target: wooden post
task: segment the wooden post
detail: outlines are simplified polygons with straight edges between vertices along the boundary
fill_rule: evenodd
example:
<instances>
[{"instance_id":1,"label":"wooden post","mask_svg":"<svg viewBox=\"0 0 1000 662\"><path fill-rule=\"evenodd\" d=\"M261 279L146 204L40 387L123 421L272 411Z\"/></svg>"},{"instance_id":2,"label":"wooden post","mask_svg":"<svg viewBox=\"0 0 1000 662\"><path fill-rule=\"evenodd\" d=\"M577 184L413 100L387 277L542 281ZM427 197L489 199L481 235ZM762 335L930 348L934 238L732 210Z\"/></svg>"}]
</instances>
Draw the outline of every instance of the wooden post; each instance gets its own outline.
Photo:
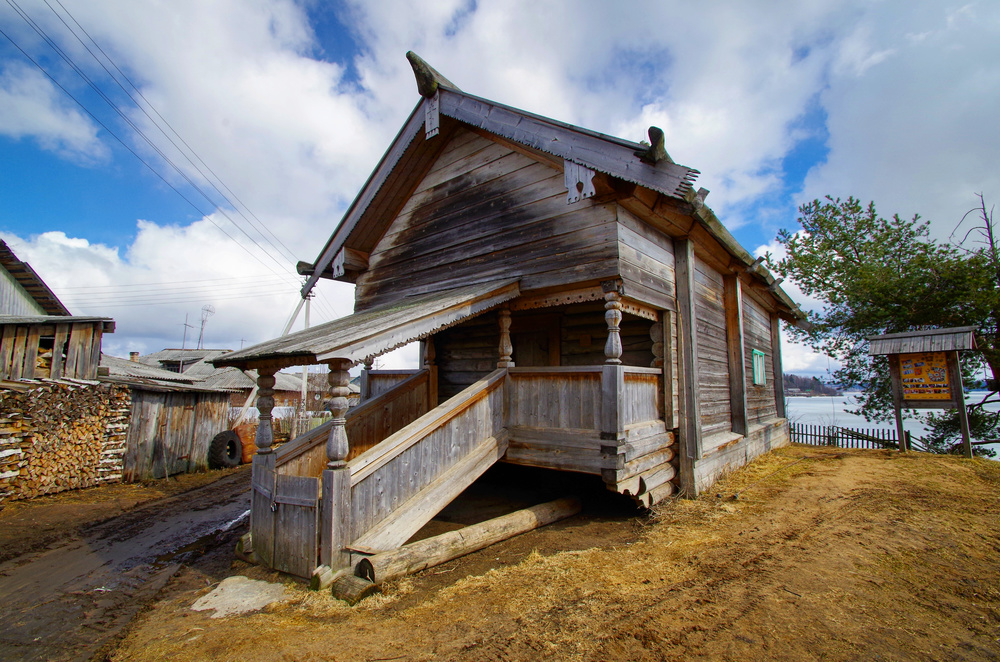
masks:
<instances>
[{"instance_id":1,"label":"wooden post","mask_svg":"<svg viewBox=\"0 0 1000 662\"><path fill-rule=\"evenodd\" d=\"M967 412L964 395L964 388L961 374L958 350L947 353L947 365L950 376L950 380L952 387L952 398L957 406L963 442L963 449L965 457L971 459L973 455L971 443L971 437Z\"/></svg>"},{"instance_id":2,"label":"wooden post","mask_svg":"<svg viewBox=\"0 0 1000 662\"><path fill-rule=\"evenodd\" d=\"M777 314L771 314L770 319L772 362L774 381L774 391L776 402L776 412L778 418L787 418L783 381L782 352L781 345L780 320Z\"/></svg>"},{"instance_id":3,"label":"wooden post","mask_svg":"<svg viewBox=\"0 0 1000 662\"><path fill-rule=\"evenodd\" d=\"M272 453L273 436L272 421L272 413L274 402L275 369L259 368L257 382L258 389L257 406L259 414L259 423L255 439L255 444L258 448L257 453L262 455Z\"/></svg>"},{"instance_id":4,"label":"wooden post","mask_svg":"<svg viewBox=\"0 0 1000 662\"><path fill-rule=\"evenodd\" d=\"M906 453L905 434L902 419L903 392L901 375L900 358L898 354L888 356L890 364L890 372L892 387L893 404L896 424L898 449L902 453Z\"/></svg>"},{"instance_id":5,"label":"wooden post","mask_svg":"<svg viewBox=\"0 0 1000 662\"><path fill-rule=\"evenodd\" d=\"M606 364L618 365L622 363L621 358L623 351L620 334L620 325L623 315L621 301L621 284L617 281L606 281L601 283L604 291L605 305L606 312L605 317L607 323L608 335L605 347Z\"/></svg>"},{"instance_id":6,"label":"wooden post","mask_svg":"<svg viewBox=\"0 0 1000 662\"><path fill-rule=\"evenodd\" d=\"M346 431L346 413L348 409L349 383L350 377L348 371L352 364L351 360L335 359L328 364L330 369L328 380L331 387L331 397L328 408L333 417L326 448L328 463L322 477L320 561L334 570L349 565L350 555L344 548L350 543L351 505L350 471L346 464L346 459L349 453L349 442Z\"/></svg>"},{"instance_id":7,"label":"wooden post","mask_svg":"<svg viewBox=\"0 0 1000 662\"><path fill-rule=\"evenodd\" d=\"M499 368L507 368L516 366L512 358L513 348L510 336L511 316L509 306L505 306L500 309L499 314L500 338L499 351L500 357L497 366Z\"/></svg>"},{"instance_id":8,"label":"wooden post","mask_svg":"<svg viewBox=\"0 0 1000 662\"><path fill-rule=\"evenodd\" d=\"M682 486L690 497L697 495L694 473L694 464L702 455L698 374L698 348L695 327L695 260L693 244L690 239L675 239L675 266L678 309L677 328L679 363L678 375L680 398L680 446L683 452L679 453Z\"/></svg>"},{"instance_id":9,"label":"wooden post","mask_svg":"<svg viewBox=\"0 0 1000 662\"><path fill-rule=\"evenodd\" d=\"M731 428L734 433L746 435L748 430L746 395L746 377L743 315L741 283L738 276L724 276L724 299L730 388Z\"/></svg>"},{"instance_id":10,"label":"wooden post","mask_svg":"<svg viewBox=\"0 0 1000 662\"><path fill-rule=\"evenodd\" d=\"M676 412L674 406L674 365L673 361L674 347L673 331L674 327L675 314L668 309L661 312L662 339L664 359L663 366L664 412L664 420L668 429L674 429L678 426Z\"/></svg>"},{"instance_id":11,"label":"wooden post","mask_svg":"<svg viewBox=\"0 0 1000 662\"><path fill-rule=\"evenodd\" d=\"M433 334L427 337L423 343L423 366L428 372L428 384L427 388L428 398L428 411L435 408L438 404L438 368L436 365L436 348Z\"/></svg>"},{"instance_id":12,"label":"wooden post","mask_svg":"<svg viewBox=\"0 0 1000 662\"><path fill-rule=\"evenodd\" d=\"M605 345L606 360L602 372L602 384L601 439L618 443L625 439L625 406L624 367L621 360L622 350L620 335L620 323L622 318L621 303L621 283L617 281L606 281L601 283L606 302L605 307L605 318L608 330L608 336Z\"/></svg>"}]
</instances>

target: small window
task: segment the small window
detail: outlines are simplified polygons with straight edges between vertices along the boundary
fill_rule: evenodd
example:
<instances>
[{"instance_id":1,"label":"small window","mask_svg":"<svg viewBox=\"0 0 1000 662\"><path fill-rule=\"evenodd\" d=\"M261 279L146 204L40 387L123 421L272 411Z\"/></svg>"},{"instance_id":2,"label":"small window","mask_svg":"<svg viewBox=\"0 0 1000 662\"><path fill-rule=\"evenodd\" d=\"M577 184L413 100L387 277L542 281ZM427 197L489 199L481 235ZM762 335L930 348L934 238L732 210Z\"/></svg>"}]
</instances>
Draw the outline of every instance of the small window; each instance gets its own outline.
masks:
<instances>
[{"instance_id":1,"label":"small window","mask_svg":"<svg viewBox=\"0 0 1000 662\"><path fill-rule=\"evenodd\" d=\"M765 354L761 351L755 349L752 350L753 384L756 385L766 385L765 359Z\"/></svg>"}]
</instances>

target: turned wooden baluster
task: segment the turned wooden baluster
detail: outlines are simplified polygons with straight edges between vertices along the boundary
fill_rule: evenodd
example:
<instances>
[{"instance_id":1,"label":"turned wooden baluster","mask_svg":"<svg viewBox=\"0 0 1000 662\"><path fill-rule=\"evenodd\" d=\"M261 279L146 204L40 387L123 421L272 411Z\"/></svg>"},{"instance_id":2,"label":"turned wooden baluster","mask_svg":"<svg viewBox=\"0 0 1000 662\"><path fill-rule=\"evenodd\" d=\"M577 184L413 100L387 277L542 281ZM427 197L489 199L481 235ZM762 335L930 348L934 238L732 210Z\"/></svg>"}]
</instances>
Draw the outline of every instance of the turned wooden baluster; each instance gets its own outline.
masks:
<instances>
[{"instance_id":1,"label":"turned wooden baluster","mask_svg":"<svg viewBox=\"0 0 1000 662\"><path fill-rule=\"evenodd\" d=\"M371 387L370 374L373 369L374 363L374 358L370 357L364 361L364 369L361 376L360 401L364 402L371 397Z\"/></svg>"},{"instance_id":2,"label":"turned wooden baluster","mask_svg":"<svg viewBox=\"0 0 1000 662\"><path fill-rule=\"evenodd\" d=\"M605 316L608 328L608 336L605 347L606 364L622 364L621 357L623 353L620 332L620 324L623 316L622 312L621 295L617 290L605 291L604 297L606 301L605 307L606 311Z\"/></svg>"},{"instance_id":3,"label":"turned wooden baluster","mask_svg":"<svg viewBox=\"0 0 1000 662\"><path fill-rule=\"evenodd\" d=\"M346 430L346 413L348 409L348 403L350 375L348 371L352 364L350 360L336 359L329 363L330 371L328 377L331 396L327 407L333 416L332 425L328 439L326 449L328 460L327 466L331 469L337 469L344 466L349 452L349 445Z\"/></svg>"},{"instance_id":4,"label":"turned wooden baluster","mask_svg":"<svg viewBox=\"0 0 1000 662\"><path fill-rule=\"evenodd\" d=\"M423 366L428 372L428 409L432 409L438 405L438 369L436 365L436 350L434 336L428 336L423 343Z\"/></svg>"},{"instance_id":5,"label":"turned wooden baluster","mask_svg":"<svg viewBox=\"0 0 1000 662\"><path fill-rule=\"evenodd\" d=\"M513 348L510 335L511 315L509 308L505 307L499 311L500 339L499 350L500 354L500 358L497 365L498 368L505 368L514 367L515 363L512 359Z\"/></svg>"},{"instance_id":6,"label":"turned wooden baluster","mask_svg":"<svg viewBox=\"0 0 1000 662\"><path fill-rule=\"evenodd\" d=\"M273 443L272 412L274 405L275 370L259 369L257 378L258 394L256 405L259 412L259 424L255 439L258 454L265 455L274 452L271 447Z\"/></svg>"}]
</instances>

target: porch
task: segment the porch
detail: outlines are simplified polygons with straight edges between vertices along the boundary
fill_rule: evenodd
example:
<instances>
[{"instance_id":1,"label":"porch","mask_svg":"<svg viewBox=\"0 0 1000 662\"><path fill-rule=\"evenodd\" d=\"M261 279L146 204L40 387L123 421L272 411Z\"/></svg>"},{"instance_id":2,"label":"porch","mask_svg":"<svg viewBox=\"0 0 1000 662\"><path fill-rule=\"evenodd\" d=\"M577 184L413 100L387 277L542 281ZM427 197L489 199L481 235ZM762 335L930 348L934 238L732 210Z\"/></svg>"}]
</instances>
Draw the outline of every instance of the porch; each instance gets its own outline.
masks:
<instances>
[{"instance_id":1,"label":"porch","mask_svg":"<svg viewBox=\"0 0 1000 662\"><path fill-rule=\"evenodd\" d=\"M668 427L674 385L663 367L663 324L649 323L646 336L656 367L622 365L620 297L613 288L601 295L607 332L604 364L573 366L515 366L512 356L510 305L500 302L483 309L499 311L494 370L438 404L439 381L434 332L421 337L423 368L409 373L388 375L366 370L363 389L373 395L348 413L345 398L351 358L333 358L329 362L333 420L275 450L268 434L272 377L258 364L261 420L254 459L250 541L244 548L258 563L302 578L356 566L368 556L399 548L497 461L601 476L608 489L632 496L646 507L674 492L676 435ZM473 308L496 293L480 292L462 305ZM430 312L423 310L440 330L442 311ZM398 337L407 333L398 327L384 328L381 333ZM427 319L408 315L405 324L427 324Z\"/></svg>"}]
</instances>

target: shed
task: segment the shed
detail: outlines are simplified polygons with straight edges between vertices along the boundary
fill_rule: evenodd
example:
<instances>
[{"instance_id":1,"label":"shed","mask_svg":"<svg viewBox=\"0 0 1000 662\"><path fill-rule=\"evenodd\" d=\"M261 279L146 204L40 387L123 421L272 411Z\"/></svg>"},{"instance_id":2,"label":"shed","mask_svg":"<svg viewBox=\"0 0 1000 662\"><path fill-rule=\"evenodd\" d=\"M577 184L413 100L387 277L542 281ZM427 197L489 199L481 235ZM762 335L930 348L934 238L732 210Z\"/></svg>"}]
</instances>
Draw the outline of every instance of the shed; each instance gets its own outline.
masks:
<instances>
[{"instance_id":1,"label":"shed","mask_svg":"<svg viewBox=\"0 0 1000 662\"><path fill-rule=\"evenodd\" d=\"M322 277L355 283L355 314L217 358L213 363L258 370L260 425L254 462L251 528L253 555L262 564L305 577L321 566L334 569L355 566L370 555L399 547L492 464L500 461L601 476L608 489L631 496L647 507L679 491L696 496L721 474L789 440L782 393L779 318L797 324L806 318L764 267L734 239L690 185L698 173L668 157L660 130L650 127L650 145L625 141L464 93L411 53L421 99L315 261L298 265L307 278L304 294ZM328 364L333 422L274 451L268 434L275 372L292 365ZM420 342L422 367L347 413L348 369L410 342Z\"/></svg>"},{"instance_id":2,"label":"shed","mask_svg":"<svg viewBox=\"0 0 1000 662\"><path fill-rule=\"evenodd\" d=\"M123 479L128 482L167 477L174 474L207 470L210 444L218 433L228 429L229 415L229 392L204 386L183 375L121 358L102 355L101 366L107 368L109 373L102 381L128 386L131 405L123 464Z\"/></svg>"},{"instance_id":3,"label":"shed","mask_svg":"<svg viewBox=\"0 0 1000 662\"><path fill-rule=\"evenodd\" d=\"M62 378L92 380L97 376L103 333L114 333L115 325L111 318L72 315L46 284L27 263L20 261L5 242L0 241L0 379L18 380L23 379Z\"/></svg>"}]
</instances>

